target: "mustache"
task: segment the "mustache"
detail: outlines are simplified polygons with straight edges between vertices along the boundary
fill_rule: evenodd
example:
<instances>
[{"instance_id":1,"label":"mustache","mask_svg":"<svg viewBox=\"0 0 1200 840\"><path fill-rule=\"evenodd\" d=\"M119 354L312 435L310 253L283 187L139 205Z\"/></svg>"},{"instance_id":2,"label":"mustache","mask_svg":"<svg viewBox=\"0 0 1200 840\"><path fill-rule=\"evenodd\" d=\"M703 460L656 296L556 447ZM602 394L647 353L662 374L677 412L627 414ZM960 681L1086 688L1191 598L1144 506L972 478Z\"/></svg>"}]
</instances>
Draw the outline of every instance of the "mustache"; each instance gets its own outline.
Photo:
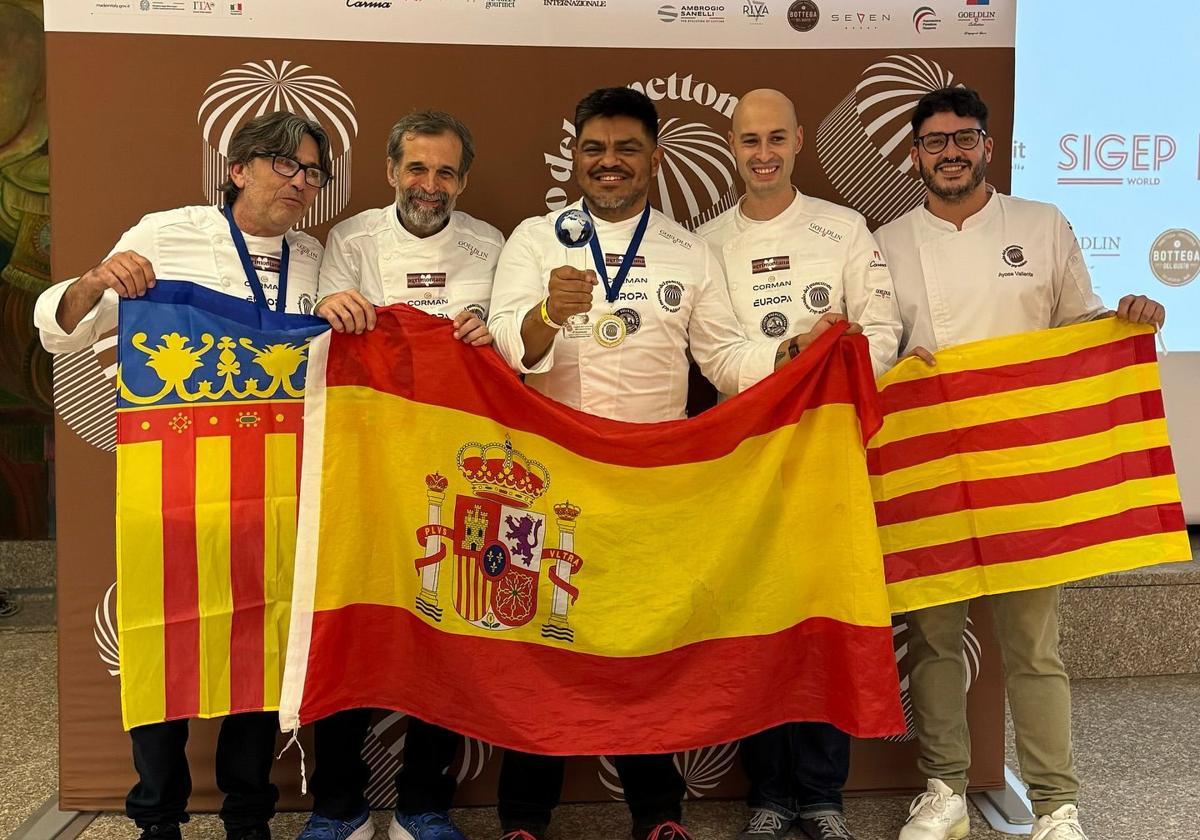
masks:
<instances>
[{"instance_id":1,"label":"mustache","mask_svg":"<svg viewBox=\"0 0 1200 840\"><path fill-rule=\"evenodd\" d=\"M436 201L443 205L449 202L448 192L440 191L429 193L418 187L414 187L405 191L405 199L411 202L418 199L425 201Z\"/></svg>"},{"instance_id":2,"label":"mustache","mask_svg":"<svg viewBox=\"0 0 1200 840\"><path fill-rule=\"evenodd\" d=\"M965 165L969 167L973 167L973 165L969 159L962 157L956 157L952 158L948 158L938 162L933 169L939 170L945 166L950 165Z\"/></svg>"},{"instance_id":3,"label":"mustache","mask_svg":"<svg viewBox=\"0 0 1200 840\"><path fill-rule=\"evenodd\" d=\"M618 174L627 176L632 175L632 171L623 166L609 167L597 166L588 171L589 176L595 177L606 174Z\"/></svg>"}]
</instances>

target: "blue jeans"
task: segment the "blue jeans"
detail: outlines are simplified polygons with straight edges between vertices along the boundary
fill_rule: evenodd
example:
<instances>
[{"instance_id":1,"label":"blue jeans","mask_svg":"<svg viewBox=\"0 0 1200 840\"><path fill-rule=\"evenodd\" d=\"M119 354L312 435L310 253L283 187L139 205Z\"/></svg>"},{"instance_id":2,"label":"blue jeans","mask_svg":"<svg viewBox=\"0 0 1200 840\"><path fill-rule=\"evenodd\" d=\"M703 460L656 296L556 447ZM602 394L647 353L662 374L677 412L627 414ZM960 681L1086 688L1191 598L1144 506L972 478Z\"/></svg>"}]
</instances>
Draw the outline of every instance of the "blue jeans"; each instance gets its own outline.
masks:
<instances>
[{"instance_id":1,"label":"blue jeans","mask_svg":"<svg viewBox=\"0 0 1200 840\"><path fill-rule=\"evenodd\" d=\"M784 724L743 739L740 749L743 765L750 784L748 803L751 808L763 808L773 811L790 820L799 816L827 810L842 811L842 791L849 772L850 736L827 723L803 722Z\"/></svg>"}]
</instances>

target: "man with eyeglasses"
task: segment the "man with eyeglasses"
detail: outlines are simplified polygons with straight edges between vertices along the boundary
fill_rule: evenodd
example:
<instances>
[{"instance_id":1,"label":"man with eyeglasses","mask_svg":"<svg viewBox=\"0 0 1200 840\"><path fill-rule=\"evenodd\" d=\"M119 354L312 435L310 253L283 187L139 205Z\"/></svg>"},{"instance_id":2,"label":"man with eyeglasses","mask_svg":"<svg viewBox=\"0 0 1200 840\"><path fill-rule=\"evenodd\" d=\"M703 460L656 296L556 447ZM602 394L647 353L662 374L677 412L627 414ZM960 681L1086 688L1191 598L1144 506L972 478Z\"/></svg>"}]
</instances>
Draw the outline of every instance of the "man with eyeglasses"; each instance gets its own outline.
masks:
<instances>
[{"instance_id":1,"label":"man with eyeglasses","mask_svg":"<svg viewBox=\"0 0 1200 840\"><path fill-rule=\"evenodd\" d=\"M310 235L294 230L330 178L331 159L327 134L317 123L289 113L276 112L250 120L232 136L228 149L229 176L222 186L224 207L190 206L147 215L122 235L109 257L79 277L63 281L42 292L35 307L35 321L46 349L53 353L83 350L117 325L118 300L141 297L161 278L188 282L280 312L310 313L315 296L322 246ZM251 712L228 715L222 722L216 749L216 781L225 796L220 814L229 840L268 840L278 792L270 780L279 721L275 712ZM179 840L192 784L185 752L189 721L181 719L135 727L130 732L137 782L126 798L126 812L147 839Z\"/></svg>"},{"instance_id":2,"label":"man with eyeglasses","mask_svg":"<svg viewBox=\"0 0 1200 840\"><path fill-rule=\"evenodd\" d=\"M336 225L330 232L320 274L316 315L328 319L335 331L360 333L375 328L376 307L403 302L432 315L453 319L454 337L473 346L486 346L493 341L484 320L490 302L493 276L505 238L495 227L453 208L465 187L475 153L473 137L465 124L441 111L417 111L402 118L392 127L387 148L387 177L395 192L394 202L382 208L366 210ZM313 813L297 840L368 840L374 833L365 796L370 769L361 756L372 713L371 708L343 710L317 721L314 727L316 771L312 780ZM448 816L457 780L446 771L463 741L460 735L409 715L402 766L394 780L397 799L388 833L390 840L466 840Z\"/></svg>"},{"instance_id":3,"label":"man with eyeglasses","mask_svg":"<svg viewBox=\"0 0 1200 840\"><path fill-rule=\"evenodd\" d=\"M901 356L916 356L933 365L932 352L967 342L1082 322L1110 314L1095 293L1074 233L1056 206L1002 195L984 180L994 145L987 132L988 109L975 91L962 87L937 90L922 97L914 110L912 159L926 187L925 203L875 233L891 269L902 320ZM1079 786L1072 753L1069 681L1059 656L1058 606L1061 586L988 597L1000 646L1020 768L1036 817L1031 840L1086 840L1076 812ZM920 748L918 766L927 779L927 790L914 801L899 840L960 840L970 829L965 799L970 761L962 639L968 607L967 601L908 612L910 691ZM1121 299L1116 316L1138 323L1163 324L1164 307L1144 296L1129 295Z\"/></svg>"}]
</instances>

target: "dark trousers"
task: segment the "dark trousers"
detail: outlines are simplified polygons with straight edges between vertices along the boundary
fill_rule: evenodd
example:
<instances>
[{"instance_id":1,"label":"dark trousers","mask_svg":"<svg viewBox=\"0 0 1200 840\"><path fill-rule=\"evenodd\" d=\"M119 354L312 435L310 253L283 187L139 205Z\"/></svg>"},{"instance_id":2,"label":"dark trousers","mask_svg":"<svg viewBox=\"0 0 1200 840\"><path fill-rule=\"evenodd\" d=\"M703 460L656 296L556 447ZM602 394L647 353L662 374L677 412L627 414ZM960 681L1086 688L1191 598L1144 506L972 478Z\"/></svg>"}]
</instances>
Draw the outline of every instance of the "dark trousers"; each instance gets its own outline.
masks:
<instances>
[{"instance_id":1,"label":"dark trousers","mask_svg":"<svg viewBox=\"0 0 1200 840\"><path fill-rule=\"evenodd\" d=\"M767 808L788 819L794 819L799 815L822 810L842 810L842 791L849 772L851 737L828 723L802 722L784 724L743 739L740 748L744 768L750 782L748 803L751 808Z\"/></svg>"},{"instance_id":2,"label":"dark trousers","mask_svg":"<svg viewBox=\"0 0 1200 840\"><path fill-rule=\"evenodd\" d=\"M328 818L344 820L354 818L368 808L365 794L371 770L361 756L373 709L362 708L338 712L317 721L314 728L316 766L311 786L314 812ZM409 716L402 767L395 779L398 811L407 814L449 810L456 787L456 779L445 772L460 745L461 735Z\"/></svg>"},{"instance_id":3,"label":"dark trousers","mask_svg":"<svg viewBox=\"0 0 1200 840\"><path fill-rule=\"evenodd\" d=\"M544 832L550 821L553 808L559 804L564 776L565 757L537 755L508 750L504 755L498 789L498 813L503 832L526 828L534 834ZM681 802L685 791L684 782L670 754L614 756L613 760L636 828L648 827L669 820L678 822L681 818Z\"/></svg>"},{"instance_id":4,"label":"dark trousers","mask_svg":"<svg viewBox=\"0 0 1200 840\"><path fill-rule=\"evenodd\" d=\"M229 833L266 825L274 815L279 790L269 781L278 730L278 715L273 712L250 712L231 715L223 719L218 736L215 763L217 786L225 795L219 815ZM139 779L126 797L126 814L141 828L156 824L185 822L192 783L185 749L189 731L188 720L176 720L137 727L130 730L134 765Z\"/></svg>"}]
</instances>

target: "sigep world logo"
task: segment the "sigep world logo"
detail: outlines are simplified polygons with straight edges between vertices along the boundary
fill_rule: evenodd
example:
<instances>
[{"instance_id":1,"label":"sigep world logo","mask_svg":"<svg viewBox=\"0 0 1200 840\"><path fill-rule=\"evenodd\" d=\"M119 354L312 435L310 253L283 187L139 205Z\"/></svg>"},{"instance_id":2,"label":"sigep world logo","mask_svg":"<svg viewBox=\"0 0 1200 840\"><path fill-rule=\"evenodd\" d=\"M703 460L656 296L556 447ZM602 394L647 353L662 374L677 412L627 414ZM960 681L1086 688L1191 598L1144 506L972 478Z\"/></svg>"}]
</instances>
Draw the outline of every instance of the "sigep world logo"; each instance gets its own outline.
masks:
<instances>
[{"instance_id":1,"label":"sigep world logo","mask_svg":"<svg viewBox=\"0 0 1200 840\"><path fill-rule=\"evenodd\" d=\"M1057 164L1060 173L1056 182L1061 185L1102 186L1156 186L1161 183L1160 172L1176 156L1177 144L1174 138L1168 134L1069 133L1061 136L1059 143L1061 157Z\"/></svg>"}]
</instances>

